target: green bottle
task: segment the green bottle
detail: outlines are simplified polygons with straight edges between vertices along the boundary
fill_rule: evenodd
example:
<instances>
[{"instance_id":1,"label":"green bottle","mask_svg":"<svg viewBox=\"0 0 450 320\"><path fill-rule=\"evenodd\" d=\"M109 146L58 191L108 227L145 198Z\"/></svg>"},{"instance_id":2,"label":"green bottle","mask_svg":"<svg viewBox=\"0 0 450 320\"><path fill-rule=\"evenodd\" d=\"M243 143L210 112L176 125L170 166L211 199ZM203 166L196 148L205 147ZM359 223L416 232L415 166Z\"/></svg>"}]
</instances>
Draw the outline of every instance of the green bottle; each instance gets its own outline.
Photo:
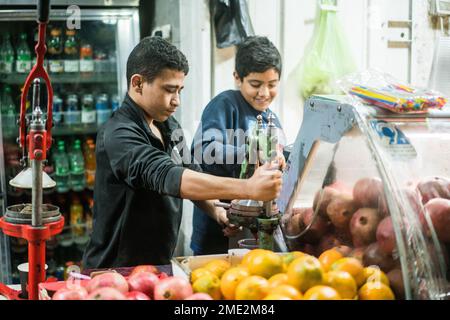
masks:
<instances>
[{"instance_id":1,"label":"green bottle","mask_svg":"<svg viewBox=\"0 0 450 320\"><path fill-rule=\"evenodd\" d=\"M0 73L13 73L14 55L14 50L11 44L10 38L10 34L5 34L0 48Z\"/></svg>"},{"instance_id":2,"label":"green bottle","mask_svg":"<svg viewBox=\"0 0 450 320\"><path fill-rule=\"evenodd\" d=\"M75 30L68 29L66 32L66 39L64 45L64 72L79 72L79 50L77 41L75 37Z\"/></svg>"},{"instance_id":3,"label":"green bottle","mask_svg":"<svg viewBox=\"0 0 450 320\"><path fill-rule=\"evenodd\" d=\"M16 122L16 118L17 114L16 111L16 107L12 98L11 91L12 93L11 86L5 85L2 96L1 103L1 115L2 119L3 135L6 137L13 137L16 133L16 129L17 127Z\"/></svg>"},{"instance_id":4,"label":"green bottle","mask_svg":"<svg viewBox=\"0 0 450 320\"><path fill-rule=\"evenodd\" d=\"M28 46L26 33L21 33L19 37L19 43L17 49L16 71L16 72L21 73L28 73L31 69L31 52Z\"/></svg>"}]
</instances>

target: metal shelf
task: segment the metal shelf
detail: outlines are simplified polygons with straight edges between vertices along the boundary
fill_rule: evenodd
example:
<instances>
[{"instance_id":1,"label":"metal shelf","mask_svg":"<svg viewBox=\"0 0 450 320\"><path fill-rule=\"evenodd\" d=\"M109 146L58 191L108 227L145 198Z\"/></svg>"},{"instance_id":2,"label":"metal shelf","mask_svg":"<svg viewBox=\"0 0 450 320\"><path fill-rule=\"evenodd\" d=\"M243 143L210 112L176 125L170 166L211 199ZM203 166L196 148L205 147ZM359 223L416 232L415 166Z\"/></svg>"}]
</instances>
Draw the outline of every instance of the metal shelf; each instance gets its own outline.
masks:
<instances>
[{"instance_id":1,"label":"metal shelf","mask_svg":"<svg viewBox=\"0 0 450 320\"><path fill-rule=\"evenodd\" d=\"M116 72L112 72L94 73L96 72L89 74L77 73L73 73L49 74L52 83L62 83L60 84L68 83L72 84L81 83L117 83L117 77ZM18 73L14 73L10 74L0 73L0 82L12 85L23 85L28 75L27 73L22 74Z\"/></svg>"},{"instance_id":2,"label":"metal shelf","mask_svg":"<svg viewBox=\"0 0 450 320\"><path fill-rule=\"evenodd\" d=\"M67 125L56 125L52 130L52 135L56 137L59 136L79 135L83 135L96 134L98 130L101 126L96 123L94 124L89 124Z\"/></svg>"}]
</instances>

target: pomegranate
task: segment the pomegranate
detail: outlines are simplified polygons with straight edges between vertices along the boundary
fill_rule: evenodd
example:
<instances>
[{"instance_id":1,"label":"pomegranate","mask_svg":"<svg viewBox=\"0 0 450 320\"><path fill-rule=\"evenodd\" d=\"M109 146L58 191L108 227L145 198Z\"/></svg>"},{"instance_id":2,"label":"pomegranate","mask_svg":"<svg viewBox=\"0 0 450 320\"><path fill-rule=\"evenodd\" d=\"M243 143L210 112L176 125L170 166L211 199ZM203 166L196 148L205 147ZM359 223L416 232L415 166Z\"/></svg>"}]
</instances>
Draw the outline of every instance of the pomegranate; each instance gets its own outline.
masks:
<instances>
[{"instance_id":1,"label":"pomegranate","mask_svg":"<svg viewBox=\"0 0 450 320\"><path fill-rule=\"evenodd\" d=\"M339 230L346 232L349 228L349 223L353 215L356 210L356 206L351 195L345 194L340 194L332 200L329 204L327 208L327 213L329 218L334 226Z\"/></svg>"},{"instance_id":2,"label":"pomegranate","mask_svg":"<svg viewBox=\"0 0 450 320\"><path fill-rule=\"evenodd\" d=\"M126 300L151 300L150 297L142 292L136 291L129 291L131 292L127 292L125 295Z\"/></svg>"},{"instance_id":3,"label":"pomegranate","mask_svg":"<svg viewBox=\"0 0 450 320\"><path fill-rule=\"evenodd\" d=\"M424 204L428 203L431 199L438 198L450 199L450 180L446 178L440 177L429 177L420 181L417 186L418 190L422 196L422 203Z\"/></svg>"},{"instance_id":4,"label":"pomegranate","mask_svg":"<svg viewBox=\"0 0 450 320\"><path fill-rule=\"evenodd\" d=\"M350 233L351 231L353 245L357 247L366 246L375 241L376 239L376 233L377 229L380 219L377 209L361 208L354 214L350 222Z\"/></svg>"},{"instance_id":5,"label":"pomegranate","mask_svg":"<svg viewBox=\"0 0 450 320\"><path fill-rule=\"evenodd\" d=\"M129 290L132 291L138 291L142 292L152 298L155 285L160 281L158 277L158 276L153 273L147 272L139 272L130 276L128 279Z\"/></svg>"},{"instance_id":6,"label":"pomegranate","mask_svg":"<svg viewBox=\"0 0 450 320\"><path fill-rule=\"evenodd\" d=\"M315 211L318 205L319 206L318 213L321 217L328 218L327 213L327 208L332 199L339 195L339 191L329 186L328 186L323 189L316 192L313 203L313 210Z\"/></svg>"},{"instance_id":7,"label":"pomegranate","mask_svg":"<svg viewBox=\"0 0 450 320\"><path fill-rule=\"evenodd\" d=\"M312 208L307 208L303 214L303 225L306 227L310 226L309 228L303 236L304 241L308 243L317 243L320 239L327 231L329 223L324 218L319 215L315 216L314 212Z\"/></svg>"},{"instance_id":8,"label":"pomegranate","mask_svg":"<svg viewBox=\"0 0 450 320\"><path fill-rule=\"evenodd\" d=\"M287 235L292 236L294 236L299 235L304 228L303 219L302 214L295 214L290 217L285 223L285 227L284 229Z\"/></svg>"},{"instance_id":9,"label":"pomegranate","mask_svg":"<svg viewBox=\"0 0 450 320\"><path fill-rule=\"evenodd\" d=\"M205 293L193 293L195 294L189 296L184 300L213 300L211 296L209 294Z\"/></svg>"},{"instance_id":10,"label":"pomegranate","mask_svg":"<svg viewBox=\"0 0 450 320\"><path fill-rule=\"evenodd\" d=\"M387 273L387 276L389 280L390 286L393 291L395 295L396 299L401 300L405 299L405 292L403 278L401 269L395 268L397 269L393 269Z\"/></svg>"},{"instance_id":11,"label":"pomegranate","mask_svg":"<svg viewBox=\"0 0 450 320\"><path fill-rule=\"evenodd\" d=\"M352 248L348 246L344 245L340 245L333 248L334 249L341 253L344 257L346 257L350 256L351 252L352 252Z\"/></svg>"},{"instance_id":12,"label":"pomegranate","mask_svg":"<svg viewBox=\"0 0 450 320\"><path fill-rule=\"evenodd\" d=\"M368 178L363 178L357 181L353 189L353 197L356 204L359 208L365 207L366 208L377 208L381 207L384 196L383 187L382 181L378 178L370 178L366 177Z\"/></svg>"},{"instance_id":13,"label":"pomegranate","mask_svg":"<svg viewBox=\"0 0 450 320\"><path fill-rule=\"evenodd\" d=\"M52 297L53 300L82 300L86 299L88 295L88 291L83 287L79 286L71 288L67 288L65 287L60 289L55 292Z\"/></svg>"},{"instance_id":14,"label":"pomegranate","mask_svg":"<svg viewBox=\"0 0 450 320\"><path fill-rule=\"evenodd\" d=\"M137 273L144 272L148 272L156 274L160 273L159 272L158 268L152 265L139 265L135 267L134 267L132 271L129 276L131 276Z\"/></svg>"},{"instance_id":15,"label":"pomegranate","mask_svg":"<svg viewBox=\"0 0 450 320\"><path fill-rule=\"evenodd\" d=\"M91 292L86 299L87 300L124 300L127 298L126 297L123 293L118 290L114 288L108 287L101 287Z\"/></svg>"},{"instance_id":16,"label":"pomegranate","mask_svg":"<svg viewBox=\"0 0 450 320\"><path fill-rule=\"evenodd\" d=\"M127 281L121 274L114 272L107 272L96 276L88 282L87 289L89 293L97 289L104 287L114 288L123 293L128 292L129 287Z\"/></svg>"},{"instance_id":17,"label":"pomegranate","mask_svg":"<svg viewBox=\"0 0 450 320\"><path fill-rule=\"evenodd\" d=\"M332 233L329 233L322 237L322 238L320 241L318 248L319 253L321 253L329 249L340 246L342 245L341 241Z\"/></svg>"},{"instance_id":18,"label":"pomegranate","mask_svg":"<svg viewBox=\"0 0 450 320\"><path fill-rule=\"evenodd\" d=\"M191 285L188 280L180 277L175 276L173 277L169 277L165 279L159 281L156 285L154 291L154 300L182 300L189 296L193 294L193 290Z\"/></svg>"},{"instance_id":19,"label":"pomegranate","mask_svg":"<svg viewBox=\"0 0 450 320\"><path fill-rule=\"evenodd\" d=\"M385 253L390 255L396 247L396 240L391 217L385 217L379 224L376 232L376 236L377 242L379 245L380 249L384 251Z\"/></svg>"},{"instance_id":20,"label":"pomegranate","mask_svg":"<svg viewBox=\"0 0 450 320\"><path fill-rule=\"evenodd\" d=\"M435 231L437 235L438 239L444 242L450 242L450 200L438 198L430 200L425 206L425 209L429 215Z\"/></svg>"},{"instance_id":21,"label":"pomegranate","mask_svg":"<svg viewBox=\"0 0 450 320\"><path fill-rule=\"evenodd\" d=\"M383 271L386 273L395 267L395 263L391 255L387 254L379 247L378 243L374 242L365 249L363 257L363 263L365 267L374 265L379 267Z\"/></svg>"}]
</instances>

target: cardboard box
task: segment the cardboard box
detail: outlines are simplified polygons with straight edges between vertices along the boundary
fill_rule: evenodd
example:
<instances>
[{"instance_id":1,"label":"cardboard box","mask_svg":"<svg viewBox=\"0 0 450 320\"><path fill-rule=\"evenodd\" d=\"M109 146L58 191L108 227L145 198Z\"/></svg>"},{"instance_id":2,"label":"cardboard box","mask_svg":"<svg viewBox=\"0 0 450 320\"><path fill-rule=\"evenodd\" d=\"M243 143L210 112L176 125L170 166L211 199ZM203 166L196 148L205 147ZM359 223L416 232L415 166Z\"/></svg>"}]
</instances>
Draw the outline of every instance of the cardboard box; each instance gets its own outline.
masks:
<instances>
[{"instance_id":1,"label":"cardboard box","mask_svg":"<svg viewBox=\"0 0 450 320\"><path fill-rule=\"evenodd\" d=\"M224 260L228 262L233 266L238 265L241 261L243 257L249 250L247 249L232 249L227 253L229 254L211 255L196 256L178 257L171 259L172 271L174 276L178 276L189 280L191 272L196 269L204 266L208 263L213 260Z\"/></svg>"}]
</instances>

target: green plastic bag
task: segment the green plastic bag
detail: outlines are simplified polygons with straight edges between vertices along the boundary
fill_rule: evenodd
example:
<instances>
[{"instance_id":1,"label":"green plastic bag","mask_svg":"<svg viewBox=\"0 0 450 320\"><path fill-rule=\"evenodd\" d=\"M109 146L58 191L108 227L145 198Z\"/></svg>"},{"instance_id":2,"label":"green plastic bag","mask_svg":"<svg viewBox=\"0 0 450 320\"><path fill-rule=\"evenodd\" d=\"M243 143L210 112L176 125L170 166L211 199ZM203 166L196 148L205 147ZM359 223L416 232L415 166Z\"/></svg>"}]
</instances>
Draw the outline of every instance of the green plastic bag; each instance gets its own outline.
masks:
<instances>
[{"instance_id":1,"label":"green plastic bag","mask_svg":"<svg viewBox=\"0 0 450 320\"><path fill-rule=\"evenodd\" d=\"M349 73L354 72L356 68L354 62L349 46L337 15L337 11L336 0L318 0L318 6L313 36L306 48L304 56L299 65L297 72L297 76L300 86L300 94L303 99L307 99L314 94L337 94L341 93L339 86L334 82Z\"/></svg>"}]
</instances>

